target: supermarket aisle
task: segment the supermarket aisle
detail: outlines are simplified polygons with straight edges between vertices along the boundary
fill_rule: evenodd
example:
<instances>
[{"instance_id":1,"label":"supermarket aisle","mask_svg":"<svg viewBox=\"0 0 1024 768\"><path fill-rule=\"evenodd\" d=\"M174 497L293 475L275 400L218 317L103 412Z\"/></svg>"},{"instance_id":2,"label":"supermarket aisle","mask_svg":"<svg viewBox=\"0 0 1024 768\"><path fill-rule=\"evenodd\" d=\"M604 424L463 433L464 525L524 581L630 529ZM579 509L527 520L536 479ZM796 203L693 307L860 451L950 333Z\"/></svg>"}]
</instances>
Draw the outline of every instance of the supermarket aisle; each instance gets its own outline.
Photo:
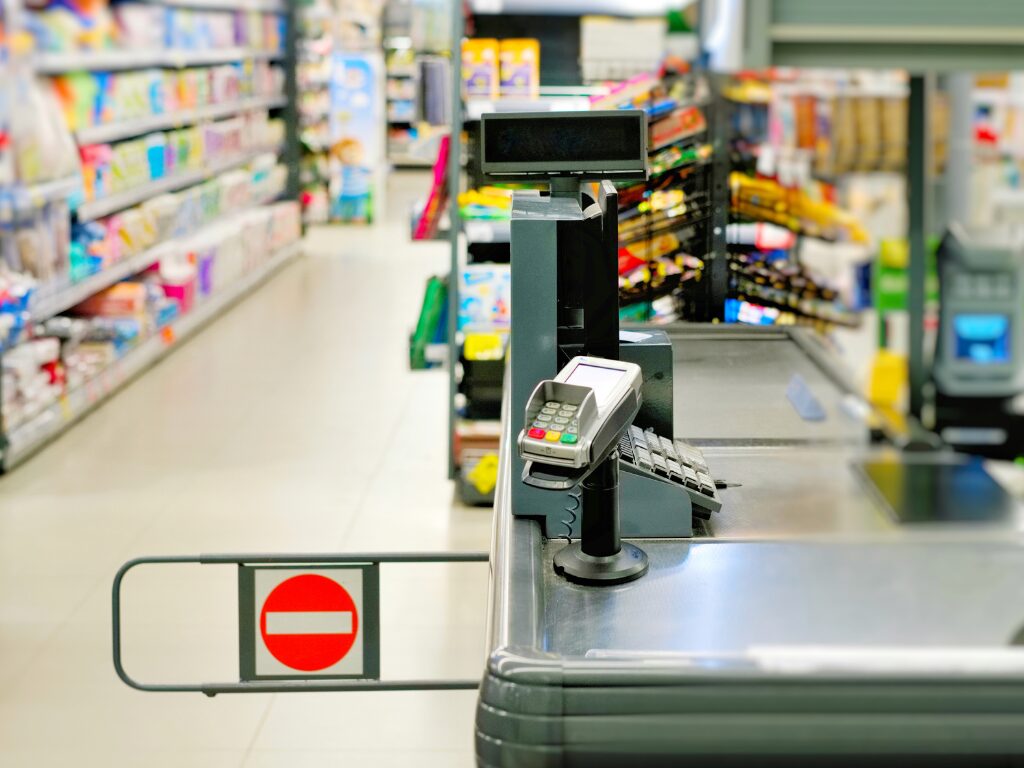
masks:
<instances>
[{"instance_id":1,"label":"supermarket aisle","mask_svg":"<svg viewBox=\"0 0 1024 768\"><path fill-rule=\"evenodd\" d=\"M410 373L406 366L405 339L418 309L424 277L444 267L446 247L408 244L407 200L423 191L426 175L392 175L389 222L368 230L332 229L312 233L307 257L293 264L55 443L0 482L0 766L88 766L470 766L474 693L253 696L146 695L129 690L116 680L109 658L109 583L118 564L139 554L227 551L313 551L389 549L486 549L491 518L486 510L453 508L451 487L445 480L445 376L438 372ZM141 572L126 587L126 663L132 675L151 681L234 679L238 673L234 571L207 567ZM481 664L486 577L483 565L400 569L383 572L383 676L478 676Z\"/></svg>"}]
</instances>

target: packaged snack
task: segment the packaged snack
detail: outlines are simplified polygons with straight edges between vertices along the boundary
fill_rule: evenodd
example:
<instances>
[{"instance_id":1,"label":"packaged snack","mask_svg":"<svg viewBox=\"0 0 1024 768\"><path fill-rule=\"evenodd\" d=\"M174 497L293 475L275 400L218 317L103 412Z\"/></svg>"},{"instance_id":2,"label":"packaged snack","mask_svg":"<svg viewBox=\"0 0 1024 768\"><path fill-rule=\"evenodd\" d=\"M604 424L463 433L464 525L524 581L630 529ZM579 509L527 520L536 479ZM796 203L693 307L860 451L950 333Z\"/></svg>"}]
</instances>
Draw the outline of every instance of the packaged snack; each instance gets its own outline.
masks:
<instances>
[{"instance_id":1,"label":"packaged snack","mask_svg":"<svg viewBox=\"0 0 1024 768\"><path fill-rule=\"evenodd\" d=\"M499 64L500 45L497 39L464 39L462 46L462 72L465 98L475 98L498 99L500 91Z\"/></svg>"},{"instance_id":2,"label":"packaged snack","mask_svg":"<svg viewBox=\"0 0 1024 768\"><path fill-rule=\"evenodd\" d=\"M500 44L500 93L502 97L513 97L535 99L539 97L540 77L540 45L537 39L524 38L502 40Z\"/></svg>"}]
</instances>

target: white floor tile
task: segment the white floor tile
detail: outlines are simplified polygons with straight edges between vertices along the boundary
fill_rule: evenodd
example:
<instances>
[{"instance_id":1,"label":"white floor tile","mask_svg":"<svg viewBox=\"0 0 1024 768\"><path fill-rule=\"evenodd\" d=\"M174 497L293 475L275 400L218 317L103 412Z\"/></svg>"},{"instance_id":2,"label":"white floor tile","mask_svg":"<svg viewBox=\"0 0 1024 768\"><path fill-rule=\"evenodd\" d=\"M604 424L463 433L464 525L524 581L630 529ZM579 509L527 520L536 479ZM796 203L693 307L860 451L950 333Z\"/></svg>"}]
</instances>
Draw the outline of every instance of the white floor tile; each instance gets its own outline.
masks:
<instances>
[{"instance_id":1,"label":"white floor tile","mask_svg":"<svg viewBox=\"0 0 1024 768\"><path fill-rule=\"evenodd\" d=\"M476 692L452 691L426 695L419 693L303 694L276 696L253 746L254 753L264 750L299 752L316 743L321 750L384 754L393 751L410 754L444 752L471 753Z\"/></svg>"},{"instance_id":2,"label":"white floor tile","mask_svg":"<svg viewBox=\"0 0 1024 768\"><path fill-rule=\"evenodd\" d=\"M467 751L424 752L418 751L366 752L335 751L253 750L244 763L244 768L470 768L474 763Z\"/></svg>"}]
</instances>

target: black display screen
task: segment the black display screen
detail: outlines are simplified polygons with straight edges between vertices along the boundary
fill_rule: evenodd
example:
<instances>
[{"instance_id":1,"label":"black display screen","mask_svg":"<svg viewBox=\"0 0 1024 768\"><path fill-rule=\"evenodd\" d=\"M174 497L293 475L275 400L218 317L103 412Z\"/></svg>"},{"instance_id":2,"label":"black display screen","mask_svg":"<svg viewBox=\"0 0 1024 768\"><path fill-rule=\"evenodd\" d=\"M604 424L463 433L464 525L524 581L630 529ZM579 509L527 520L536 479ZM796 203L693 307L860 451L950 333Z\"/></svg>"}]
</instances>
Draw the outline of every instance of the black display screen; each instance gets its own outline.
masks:
<instances>
[{"instance_id":1,"label":"black display screen","mask_svg":"<svg viewBox=\"0 0 1024 768\"><path fill-rule=\"evenodd\" d=\"M901 459L886 457L864 462L860 467L898 522L906 524L953 522L994 522L1010 519L1014 511L1013 499L987 472L980 460L973 459L958 463L912 463Z\"/></svg>"},{"instance_id":2,"label":"black display screen","mask_svg":"<svg viewBox=\"0 0 1024 768\"><path fill-rule=\"evenodd\" d=\"M644 149L643 123L634 113L620 116L604 116L597 120L583 113L578 117L560 115L556 118L504 119L485 120L484 163L542 163L561 164L605 162L633 162L642 166Z\"/></svg>"}]
</instances>

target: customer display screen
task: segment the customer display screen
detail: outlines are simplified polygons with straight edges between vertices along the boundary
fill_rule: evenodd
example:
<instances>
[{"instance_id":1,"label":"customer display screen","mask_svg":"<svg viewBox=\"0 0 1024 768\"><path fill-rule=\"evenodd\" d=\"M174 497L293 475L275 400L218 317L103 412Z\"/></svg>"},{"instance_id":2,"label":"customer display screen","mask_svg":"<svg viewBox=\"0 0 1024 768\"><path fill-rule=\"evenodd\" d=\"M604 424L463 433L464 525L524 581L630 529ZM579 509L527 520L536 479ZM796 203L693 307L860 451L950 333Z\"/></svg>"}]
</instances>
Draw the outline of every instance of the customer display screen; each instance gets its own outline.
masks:
<instances>
[{"instance_id":1,"label":"customer display screen","mask_svg":"<svg viewBox=\"0 0 1024 768\"><path fill-rule=\"evenodd\" d=\"M620 369L609 368L586 364L579 364L566 379L566 383L592 388L599 409L608 403L616 387L626 372Z\"/></svg>"},{"instance_id":2,"label":"customer display screen","mask_svg":"<svg viewBox=\"0 0 1024 768\"><path fill-rule=\"evenodd\" d=\"M979 364L1002 364L1010 362L1011 356L1010 319L1008 315L1000 314L960 314L953 319L953 327L955 338L955 356L957 360L966 361Z\"/></svg>"},{"instance_id":3,"label":"customer display screen","mask_svg":"<svg viewBox=\"0 0 1024 768\"><path fill-rule=\"evenodd\" d=\"M553 163L635 161L642 162L643 146L642 122L634 114L620 116L590 117L569 117L522 119L495 119L485 121L485 163Z\"/></svg>"}]
</instances>

